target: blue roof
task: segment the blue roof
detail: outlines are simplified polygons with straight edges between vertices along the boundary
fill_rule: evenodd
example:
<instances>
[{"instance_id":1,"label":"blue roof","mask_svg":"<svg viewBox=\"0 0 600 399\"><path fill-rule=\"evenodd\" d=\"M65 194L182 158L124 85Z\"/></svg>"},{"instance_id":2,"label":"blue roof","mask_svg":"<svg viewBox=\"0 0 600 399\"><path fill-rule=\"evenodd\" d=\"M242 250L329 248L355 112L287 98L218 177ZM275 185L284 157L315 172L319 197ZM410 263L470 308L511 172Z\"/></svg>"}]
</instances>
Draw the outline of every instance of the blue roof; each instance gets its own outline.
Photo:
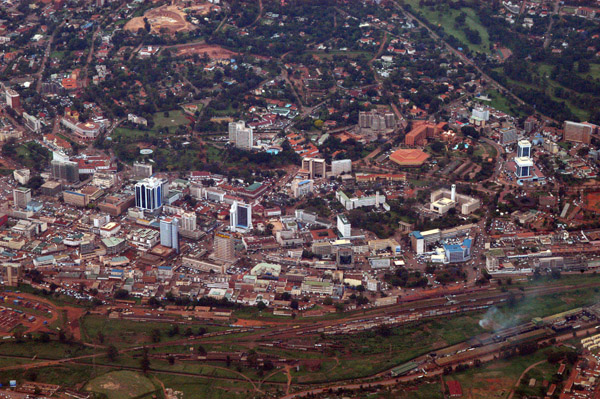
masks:
<instances>
[{"instance_id":1,"label":"blue roof","mask_svg":"<svg viewBox=\"0 0 600 399\"><path fill-rule=\"evenodd\" d=\"M158 269L161 270L170 270L173 269L169 266L159 266Z\"/></svg>"},{"instance_id":2,"label":"blue roof","mask_svg":"<svg viewBox=\"0 0 600 399\"><path fill-rule=\"evenodd\" d=\"M84 196L86 195L78 192L66 190L65 193L67 193L76 195L80 196Z\"/></svg>"},{"instance_id":3,"label":"blue roof","mask_svg":"<svg viewBox=\"0 0 600 399\"><path fill-rule=\"evenodd\" d=\"M444 249L448 252L463 252L465 248L465 247L470 248L472 244L472 239L468 238L466 239L465 239L461 245L456 244L448 245L444 245Z\"/></svg>"},{"instance_id":4,"label":"blue roof","mask_svg":"<svg viewBox=\"0 0 600 399\"><path fill-rule=\"evenodd\" d=\"M415 237L417 239L422 239L423 237L420 231L414 231L410 233L410 235Z\"/></svg>"}]
</instances>

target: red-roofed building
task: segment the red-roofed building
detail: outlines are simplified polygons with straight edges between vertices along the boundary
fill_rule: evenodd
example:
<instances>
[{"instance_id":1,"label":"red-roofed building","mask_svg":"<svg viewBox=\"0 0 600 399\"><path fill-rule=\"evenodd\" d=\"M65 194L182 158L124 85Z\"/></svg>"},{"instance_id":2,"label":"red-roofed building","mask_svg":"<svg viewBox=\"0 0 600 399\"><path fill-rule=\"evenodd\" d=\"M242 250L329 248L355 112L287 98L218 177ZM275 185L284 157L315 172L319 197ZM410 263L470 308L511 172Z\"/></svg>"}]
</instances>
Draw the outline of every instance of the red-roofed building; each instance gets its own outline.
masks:
<instances>
[{"instance_id":1,"label":"red-roofed building","mask_svg":"<svg viewBox=\"0 0 600 399\"><path fill-rule=\"evenodd\" d=\"M427 160L429 158L428 154L418 149L399 149L390 155L389 159L400 166L409 167L418 167L424 164Z\"/></svg>"},{"instance_id":2,"label":"red-roofed building","mask_svg":"<svg viewBox=\"0 0 600 399\"><path fill-rule=\"evenodd\" d=\"M447 381L446 382L450 398L451 397L462 397L462 388L459 381L451 380Z\"/></svg>"}]
</instances>

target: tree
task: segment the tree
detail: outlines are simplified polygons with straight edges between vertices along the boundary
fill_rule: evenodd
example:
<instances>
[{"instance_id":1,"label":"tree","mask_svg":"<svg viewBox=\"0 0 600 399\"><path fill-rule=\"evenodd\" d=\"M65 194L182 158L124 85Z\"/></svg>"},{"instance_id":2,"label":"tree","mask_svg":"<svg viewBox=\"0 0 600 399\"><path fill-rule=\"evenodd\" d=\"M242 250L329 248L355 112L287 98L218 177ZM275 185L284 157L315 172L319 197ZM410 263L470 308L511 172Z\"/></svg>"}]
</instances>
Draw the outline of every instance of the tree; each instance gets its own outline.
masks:
<instances>
[{"instance_id":1,"label":"tree","mask_svg":"<svg viewBox=\"0 0 600 399\"><path fill-rule=\"evenodd\" d=\"M197 352L199 356L206 356L207 352L203 346L201 345L199 345L197 349Z\"/></svg>"},{"instance_id":2,"label":"tree","mask_svg":"<svg viewBox=\"0 0 600 399\"><path fill-rule=\"evenodd\" d=\"M115 292L114 297L116 299L124 299L128 298L129 294L129 293L127 290L123 289L119 289Z\"/></svg>"},{"instance_id":3,"label":"tree","mask_svg":"<svg viewBox=\"0 0 600 399\"><path fill-rule=\"evenodd\" d=\"M148 352L147 348L144 348L141 360L140 361L140 366L144 374L146 374L150 369L150 361L148 356Z\"/></svg>"},{"instance_id":4,"label":"tree","mask_svg":"<svg viewBox=\"0 0 600 399\"><path fill-rule=\"evenodd\" d=\"M48 333L47 332L43 332L39 337L39 341L43 343L46 343L50 342L50 337Z\"/></svg>"},{"instance_id":5,"label":"tree","mask_svg":"<svg viewBox=\"0 0 600 399\"><path fill-rule=\"evenodd\" d=\"M156 328L152 330L151 337L152 342L156 343L161 341L161 333L159 329Z\"/></svg>"},{"instance_id":6,"label":"tree","mask_svg":"<svg viewBox=\"0 0 600 399\"><path fill-rule=\"evenodd\" d=\"M169 355L167 358L169 365L173 365L175 362L175 357L173 355Z\"/></svg>"},{"instance_id":7,"label":"tree","mask_svg":"<svg viewBox=\"0 0 600 399\"><path fill-rule=\"evenodd\" d=\"M44 182L43 178L39 175L34 175L36 176L31 177L29 181L26 186L34 191L40 188L44 183Z\"/></svg>"},{"instance_id":8,"label":"tree","mask_svg":"<svg viewBox=\"0 0 600 399\"><path fill-rule=\"evenodd\" d=\"M290 303L290 307L295 310L298 310L299 306L299 301L296 299L292 299Z\"/></svg>"},{"instance_id":9,"label":"tree","mask_svg":"<svg viewBox=\"0 0 600 399\"><path fill-rule=\"evenodd\" d=\"M267 308L267 306L263 301L259 301L256 306L257 306L258 310L262 311L263 310Z\"/></svg>"},{"instance_id":10,"label":"tree","mask_svg":"<svg viewBox=\"0 0 600 399\"><path fill-rule=\"evenodd\" d=\"M118 356L118 352L117 348L113 345L112 344L108 346L107 351L107 357L109 361L114 362Z\"/></svg>"}]
</instances>

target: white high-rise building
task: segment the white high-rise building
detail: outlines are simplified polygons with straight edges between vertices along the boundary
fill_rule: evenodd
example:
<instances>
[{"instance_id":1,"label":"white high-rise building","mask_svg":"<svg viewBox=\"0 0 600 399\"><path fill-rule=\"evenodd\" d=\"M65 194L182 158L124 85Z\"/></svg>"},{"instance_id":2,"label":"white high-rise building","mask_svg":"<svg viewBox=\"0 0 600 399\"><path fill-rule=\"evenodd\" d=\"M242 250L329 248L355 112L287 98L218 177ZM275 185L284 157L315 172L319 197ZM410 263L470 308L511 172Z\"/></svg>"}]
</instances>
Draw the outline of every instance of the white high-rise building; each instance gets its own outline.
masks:
<instances>
[{"instance_id":1,"label":"white high-rise building","mask_svg":"<svg viewBox=\"0 0 600 399\"><path fill-rule=\"evenodd\" d=\"M161 245L172 248L179 254L178 231L178 222L177 218L165 218L160 220L160 241Z\"/></svg>"},{"instance_id":2,"label":"white high-rise building","mask_svg":"<svg viewBox=\"0 0 600 399\"><path fill-rule=\"evenodd\" d=\"M138 182L135 186L135 204L138 209L153 211L162 207L164 198L168 195L168 183L164 180L151 177L150 178L144 179Z\"/></svg>"},{"instance_id":3,"label":"white high-rise building","mask_svg":"<svg viewBox=\"0 0 600 399\"><path fill-rule=\"evenodd\" d=\"M348 173L351 173L352 169L352 161L349 159L344 159L342 160L335 160L331 162L331 171L333 176L337 176Z\"/></svg>"},{"instance_id":4,"label":"white high-rise building","mask_svg":"<svg viewBox=\"0 0 600 399\"><path fill-rule=\"evenodd\" d=\"M228 128L229 138L229 142L235 145L235 147L248 150L253 147L253 128L246 126L244 121L240 121L236 122L230 122Z\"/></svg>"},{"instance_id":5,"label":"white high-rise building","mask_svg":"<svg viewBox=\"0 0 600 399\"><path fill-rule=\"evenodd\" d=\"M530 158L531 156L531 143L527 140L519 140L517 144L518 148L517 149L517 157L520 158Z\"/></svg>"},{"instance_id":6,"label":"white high-rise building","mask_svg":"<svg viewBox=\"0 0 600 399\"><path fill-rule=\"evenodd\" d=\"M346 216L342 214L337 216L337 228L341 235L346 238L351 236L351 225Z\"/></svg>"},{"instance_id":7,"label":"white high-rise building","mask_svg":"<svg viewBox=\"0 0 600 399\"><path fill-rule=\"evenodd\" d=\"M230 210L230 228L232 231L245 232L252 229L252 209L251 205L242 203L235 200Z\"/></svg>"},{"instance_id":8,"label":"white high-rise building","mask_svg":"<svg viewBox=\"0 0 600 399\"><path fill-rule=\"evenodd\" d=\"M193 212L184 212L181 216L181 228L185 230L192 231L196 230L197 226L197 217L195 213Z\"/></svg>"}]
</instances>

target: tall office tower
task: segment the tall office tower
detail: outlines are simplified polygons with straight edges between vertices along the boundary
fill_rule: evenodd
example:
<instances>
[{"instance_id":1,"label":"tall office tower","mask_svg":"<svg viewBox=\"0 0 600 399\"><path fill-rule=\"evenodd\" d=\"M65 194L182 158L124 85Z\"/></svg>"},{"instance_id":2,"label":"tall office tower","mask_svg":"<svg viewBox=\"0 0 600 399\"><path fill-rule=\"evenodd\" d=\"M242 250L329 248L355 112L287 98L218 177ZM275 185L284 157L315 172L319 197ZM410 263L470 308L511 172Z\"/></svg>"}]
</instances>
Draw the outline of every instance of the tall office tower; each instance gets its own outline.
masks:
<instances>
[{"instance_id":1,"label":"tall office tower","mask_svg":"<svg viewBox=\"0 0 600 399\"><path fill-rule=\"evenodd\" d=\"M160 239L161 245L172 248L179 254L178 231L178 222L177 218L165 218L160 220Z\"/></svg>"},{"instance_id":2,"label":"tall office tower","mask_svg":"<svg viewBox=\"0 0 600 399\"><path fill-rule=\"evenodd\" d=\"M518 140L517 157L520 158L530 158L531 156L531 143L527 140L520 140L519 142Z\"/></svg>"},{"instance_id":3,"label":"tall office tower","mask_svg":"<svg viewBox=\"0 0 600 399\"><path fill-rule=\"evenodd\" d=\"M234 240L230 235L222 233L216 233L214 241L214 256L216 259L230 262L235 260L235 255Z\"/></svg>"},{"instance_id":4,"label":"tall office tower","mask_svg":"<svg viewBox=\"0 0 600 399\"><path fill-rule=\"evenodd\" d=\"M152 176L153 172L153 168L152 164L148 164L135 162L133 165L134 167L134 174L136 178L148 178Z\"/></svg>"},{"instance_id":5,"label":"tall office tower","mask_svg":"<svg viewBox=\"0 0 600 399\"><path fill-rule=\"evenodd\" d=\"M236 231L245 232L252 229L252 209L250 205L235 201L232 206L230 210L230 227L232 231Z\"/></svg>"},{"instance_id":6,"label":"tall office tower","mask_svg":"<svg viewBox=\"0 0 600 399\"><path fill-rule=\"evenodd\" d=\"M79 168L78 163L70 161L63 161L54 159L51 162L52 173L51 174L54 179L59 180L65 181L70 183L74 183L79 181Z\"/></svg>"},{"instance_id":7,"label":"tall office tower","mask_svg":"<svg viewBox=\"0 0 600 399\"><path fill-rule=\"evenodd\" d=\"M245 122L243 121L229 123L229 142L235 145L235 147L243 149L251 149L253 145L253 128L245 126Z\"/></svg>"},{"instance_id":8,"label":"tall office tower","mask_svg":"<svg viewBox=\"0 0 600 399\"><path fill-rule=\"evenodd\" d=\"M163 180L151 177L139 181L135 186L135 203L137 208L144 210L154 211L155 210L161 208L164 199L168 193L168 184Z\"/></svg>"},{"instance_id":9,"label":"tall office tower","mask_svg":"<svg viewBox=\"0 0 600 399\"><path fill-rule=\"evenodd\" d=\"M22 209L27 207L27 205L31 200L31 189L22 187L18 187L20 188L15 188L13 191L13 198L14 206Z\"/></svg>"},{"instance_id":10,"label":"tall office tower","mask_svg":"<svg viewBox=\"0 0 600 399\"><path fill-rule=\"evenodd\" d=\"M302 169L303 169L309 172L309 178L314 179L322 178L326 177L326 163L325 159L313 158L302 158Z\"/></svg>"},{"instance_id":11,"label":"tall office tower","mask_svg":"<svg viewBox=\"0 0 600 399\"><path fill-rule=\"evenodd\" d=\"M184 230L192 231L196 230L197 226L197 217L195 213L193 212L184 212L181 216L181 228Z\"/></svg>"},{"instance_id":12,"label":"tall office tower","mask_svg":"<svg viewBox=\"0 0 600 399\"><path fill-rule=\"evenodd\" d=\"M15 90L11 89L6 89L6 102L9 107L13 109L18 108L20 108L20 95Z\"/></svg>"},{"instance_id":13,"label":"tall office tower","mask_svg":"<svg viewBox=\"0 0 600 399\"><path fill-rule=\"evenodd\" d=\"M235 144L236 138L237 130L245 127L245 122L243 121L239 121L237 122L230 122L228 126L229 140L229 142Z\"/></svg>"}]
</instances>

